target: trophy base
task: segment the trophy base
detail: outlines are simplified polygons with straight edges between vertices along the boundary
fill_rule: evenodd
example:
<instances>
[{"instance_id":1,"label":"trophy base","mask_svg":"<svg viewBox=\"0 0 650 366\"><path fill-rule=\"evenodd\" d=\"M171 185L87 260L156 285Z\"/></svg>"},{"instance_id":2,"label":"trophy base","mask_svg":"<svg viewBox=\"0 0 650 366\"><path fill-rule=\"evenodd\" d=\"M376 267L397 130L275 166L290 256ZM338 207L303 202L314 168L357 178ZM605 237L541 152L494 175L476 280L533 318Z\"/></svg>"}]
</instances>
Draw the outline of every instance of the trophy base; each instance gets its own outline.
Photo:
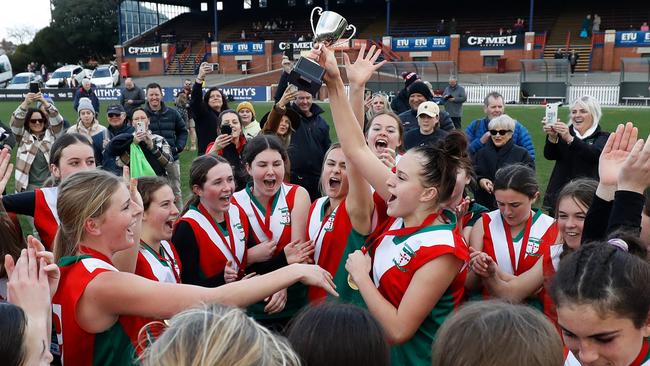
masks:
<instances>
[{"instance_id":1,"label":"trophy base","mask_svg":"<svg viewBox=\"0 0 650 366\"><path fill-rule=\"evenodd\" d=\"M308 92L314 96L318 93L322 85L322 78L325 72L325 70L317 63L309 58L301 57L295 65L289 76L289 83L295 85L299 90L303 90Z\"/></svg>"}]
</instances>

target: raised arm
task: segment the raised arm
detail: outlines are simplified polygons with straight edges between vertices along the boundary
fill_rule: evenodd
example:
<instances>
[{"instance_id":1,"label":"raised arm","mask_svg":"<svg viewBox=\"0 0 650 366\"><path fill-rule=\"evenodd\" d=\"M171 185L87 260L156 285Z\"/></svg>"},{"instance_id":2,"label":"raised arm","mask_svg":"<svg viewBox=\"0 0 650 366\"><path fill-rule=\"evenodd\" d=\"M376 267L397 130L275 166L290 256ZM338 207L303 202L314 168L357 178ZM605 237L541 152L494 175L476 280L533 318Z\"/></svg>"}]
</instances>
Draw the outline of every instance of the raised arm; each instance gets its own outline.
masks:
<instances>
[{"instance_id":1,"label":"raised arm","mask_svg":"<svg viewBox=\"0 0 650 366\"><path fill-rule=\"evenodd\" d=\"M362 177L358 167L354 164L346 164L346 172L349 184L349 190L346 199L346 208L353 227L357 232L363 235L369 234L372 229L372 214L374 207L374 203L372 196L371 188L367 181ZM363 45L354 64L351 64L348 55L344 53L344 58L346 73L350 84L349 99L358 124L362 129L364 122L364 99L363 99L366 83L374 71L373 66L382 50L375 51L375 46L371 47L367 54L365 54L365 45ZM349 160L346 155L346 160Z\"/></svg>"},{"instance_id":2,"label":"raised arm","mask_svg":"<svg viewBox=\"0 0 650 366\"><path fill-rule=\"evenodd\" d=\"M361 174L376 190L379 195L385 199L390 196L385 183L392 173L372 152L366 144L362 130L356 120L355 114L347 98L336 60L332 51L323 46L319 49L312 50L312 56L319 59L319 64L327 70L324 79L327 86L334 123L345 156L350 159L350 163L355 165L359 170ZM373 70L379 68L382 64L372 65Z\"/></svg>"}]
</instances>

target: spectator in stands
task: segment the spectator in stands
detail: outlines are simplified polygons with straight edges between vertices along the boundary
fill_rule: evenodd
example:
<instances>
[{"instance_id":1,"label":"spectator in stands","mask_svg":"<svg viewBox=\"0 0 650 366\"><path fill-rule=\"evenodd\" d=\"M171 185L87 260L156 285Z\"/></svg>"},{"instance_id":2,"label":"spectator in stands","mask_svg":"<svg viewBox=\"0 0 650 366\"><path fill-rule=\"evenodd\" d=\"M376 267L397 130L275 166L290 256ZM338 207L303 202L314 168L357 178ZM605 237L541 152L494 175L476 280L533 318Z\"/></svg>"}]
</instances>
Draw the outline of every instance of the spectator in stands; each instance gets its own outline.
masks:
<instances>
[{"instance_id":1,"label":"spectator in stands","mask_svg":"<svg viewBox=\"0 0 650 366\"><path fill-rule=\"evenodd\" d=\"M524 20L521 18L517 18L516 22L513 25L512 32L515 34L523 34L525 30L524 27Z\"/></svg>"},{"instance_id":2,"label":"spectator in stands","mask_svg":"<svg viewBox=\"0 0 650 366\"><path fill-rule=\"evenodd\" d=\"M241 121L242 131L242 135L248 140L252 139L260 133L261 129L259 122L256 119L256 115L255 110L253 106L250 102L244 101L237 106L236 111L239 115Z\"/></svg>"},{"instance_id":3,"label":"spectator in stands","mask_svg":"<svg viewBox=\"0 0 650 366\"><path fill-rule=\"evenodd\" d=\"M150 120L146 113L143 109L139 108L133 111L132 119L131 123L134 129L131 133L127 132L118 135L110 141L108 149L112 156L117 158L117 166L121 168L125 166L130 166L130 148L132 144L137 144L141 149L147 162L157 176L168 176L168 171L167 167L173 160L169 143L164 137L153 133L150 129ZM137 127L140 123L144 125L144 131L138 131Z\"/></svg>"},{"instance_id":4,"label":"spectator in stands","mask_svg":"<svg viewBox=\"0 0 650 366\"><path fill-rule=\"evenodd\" d=\"M592 28L592 34L598 32L600 32L601 18L598 14L594 14Z\"/></svg>"},{"instance_id":5,"label":"spectator in stands","mask_svg":"<svg viewBox=\"0 0 650 366\"><path fill-rule=\"evenodd\" d=\"M432 101L433 96L430 90L423 81L416 81L409 87L408 91L409 103L410 109L398 115L404 128L405 133L412 129L416 129L418 126L417 111L420 104L426 101ZM454 127L453 122L448 113L443 111L439 113L440 121L440 128L446 131L451 131Z\"/></svg>"},{"instance_id":6,"label":"spectator in stands","mask_svg":"<svg viewBox=\"0 0 650 366\"><path fill-rule=\"evenodd\" d=\"M176 199L177 208L182 206L182 196L180 178L180 165L179 154L183 151L187 141L187 132L186 127L179 113L175 109L167 107L162 100L162 89L158 83L150 83L146 89L147 102L144 109L149 120L149 129L152 134L163 136L169 145L173 161L166 165L166 169L168 178Z\"/></svg>"},{"instance_id":7,"label":"spectator in stands","mask_svg":"<svg viewBox=\"0 0 650 366\"><path fill-rule=\"evenodd\" d=\"M451 18L448 28L449 30L449 34L457 34L457 22L455 18Z\"/></svg>"},{"instance_id":8,"label":"spectator in stands","mask_svg":"<svg viewBox=\"0 0 650 366\"><path fill-rule=\"evenodd\" d=\"M418 75L414 72L402 72L401 77L405 80L405 84L403 89L399 91L397 95L391 103L391 107L394 112L399 115L401 113L410 110L409 103L408 89L411 84L420 79Z\"/></svg>"},{"instance_id":9,"label":"spectator in stands","mask_svg":"<svg viewBox=\"0 0 650 366\"><path fill-rule=\"evenodd\" d=\"M210 87L204 96L202 89L203 83L207 74L211 72L211 67L206 61L201 65L191 93L190 106L194 117L197 137L197 145L198 155L203 155L209 143L214 141L217 137L219 129L218 117L221 111L228 109L228 103L227 99L221 90L215 87Z\"/></svg>"},{"instance_id":10,"label":"spectator in stands","mask_svg":"<svg viewBox=\"0 0 650 366\"><path fill-rule=\"evenodd\" d=\"M124 83L125 87L122 91L119 99L119 103L123 106L128 118L130 118L133 110L142 106L145 102L145 96L144 91L133 82L132 78L126 78Z\"/></svg>"},{"instance_id":11,"label":"spectator in stands","mask_svg":"<svg viewBox=\"0 0 650 366\"><path fill-rule=\"evenodd\" d=\"M92 87L90 79L84 78L82 81L82 85L75 93L73 100L73 108L78 111L79 102L80 98L89 98L94 108L94 112L99 112L100 105L99 100Z\"/></svg>"},{"instance_id":12,"label":"spectator in stands","mask_svg":"<svg viewBox=\"0 0 650 366\"><path fill-rule=\"evenodd\" d=\"M592 22L591 15L587 14L582 23L580 35L578 35L582 38L587 38L589 37L589 33L592 27Z\"/></svg>"},{"instance_id":13,"label":"spectator in stands","mask_svg":"<svg viewBox=\"0 0 650 366\"><path fill-rule=\"evenodd\" d=\"M288 151L291 164L291 183L300 185L305 188L308 192L312 201L320 197L319 185L321 170L325 153L328 149L331 143L329 135L329 126L325 120L321 115L324 111L321 107L313 103L312 95L308 92L304 91L298 91L296 95L296 99L286 107L298 113L300 117L300 122L292 136Z\"/></svg>"},{"instance_id":14,"label":"spectator in stands","mask_svg":"<svg viewBox=\"0 0 650 366\"><path fill-rule=\"evenodd\" d=\"M584 177L598 179L598 165L600 155L609 136L608 132L602 131L599 125L602 112L599 102L591 96L582 96L574 101L570 107L569 125L558 120L555 124L546 124L543 119L543 129L547 136L545 141L544 152L544 157L549 160L555 160L556 162L550 177L543 203L543 207L547 209L552 216L556 203L556 198L558 193L566 183L575 178Z\"/></svg>"},{"instance_id":15,"label":"spectator in stands","mask_svg":"<svg viewBox=\"0 0 650 366\"><path fill-rule=\"evenodd\" d=\"M77 109L79 117L76 124L67 129L65 133L78 133L87 137L92 141L95 158L95 163L98 168L102 164L104 137L105 127L100 124L96 117L97 113L90 99L86 98L80 98L77 104L78 105Z\"/></svg>"},{"instance_id":16,"label":"spectator in stands","mask_svg":"<svg viewBox=\"0 0 650 366\"><path fill-rule=\"evenodd\" d=\"M418 129L412 129L405 134L404 145L406 150L416 147L435 144L439 140L444 138L448 133L447 131L443 130L438 127L439 123L440 110L437 104L431 101L422 102L418 107L417 112Z\"/></svg>"},{"instance_id":17,"label":"spectator in stands","mask_svg":"<svg viewBox=\"0 0 650 366\"><path fill-rule=\"evenodd\" d=\"M575 69L577 65L579 57L579 54L577 54L575 49L572 49L571 52L568 57L572 74L575 73Z\"/></svg>"},{"instance_id":18,"label":"spectator in stands","mask_svg":"<svg viewBox=\"0 0 650 366\"><path fill-rule=\"evenodd\" d=\"M474 154L479 150L486 146L491 137L488 125L491 120L505 113L505 106L503 96L497 92L491 92L484 98L484 109L485 117L483 118L474 120L465 130L467 137L470 142L469 149L470 153ZM535 161L535 152L531 137L526 128L520 122L516 123L512 137L515 144L525 148L528 152L531 158Z\"/></svg>"},{"instance_id":19,"label":"spectator in stands","mask_svg":"<svg viewBox=\"0 0 650 366\"><path fill-rule=\"evenodd\" d=\"M436 27L436 34L440 36L446 35L446 25L444 19L441 19L437 26Z\"/></svg>"},{"instance_id":20,"label":"spectator in stands","mask_svg":"<svg viewBox=\"0 0 650 366\"><path fill-rule=\"evenodd\" d=\"M209 31L208 30L205 40L206 43L210 43L214 41L214 38L211 32Z\"/></svg>"},{"instance_id":21,"label":"spectator in stands","mask_svg":"<svg viewBox=\"0 0 650 366\"><path fill-rule=\"evenodd\" d=\"M15 136L14 145L17 141L17 149L15 169L15 192L31 191L42 186L50 175L50 149L55 140L63 134L63 119L56 108L40 93L27 93L24 100L13 113L10 120L11 130L7 134L7 138L3 140L7 142L12 131ZM30 107L34 102L39 102L36 108ZM12 145L3 143L3 147Z\"/></svg>"},{"instance_id":22,"label":"spectator in stands","mask_svg":"<svg viewBox=\"0 0 650 366\"><path fill-rule=\"evenodd\" d=\"M241 34L241 40L246 40L246 33L244 29L242 29Z\"/></svg>"},{"instance_id":23,"label":"spectator in stands","mask_svg":"<svg viewBox=\"0 0 650 366\"><path fill-rule=\"evenodd\" d=\"M474 168L479 185L475 192L475 198L477 203L487 208L491 211L497 209L497 204L493 193L493 185L497 170L502 167L513 164L524 164L534 169L535 165L533 160L526 149L515 144L512 138L517 122L506 114L503 114L498 117L492 119L488 124L489 132L491 137L485 147L475 153L473 159Z\"/></svg>"},{"instance_id":24,"label":"spectator in stands","mask_svg":"<svg viewBox=\"0 0 650 366\"><path fill-rule=\"evenodd\" d=\"M650 30L650 28L647 22L643 22L640 28L640 31L642 31L646 32Z\"/></svg>"},{"instance_id":25,"label":"spectator in stands","mask_svg":"<svg viewBox=\"0 0 650 366\"><path fill-rule=\"evenodd\" d=\"M458 85L457 79L454 75L449 78L449 85L444 89L443 95L445 110L451 118L456 129L461 129L461 119L463 111L463 104L467 98L465 90L462 86Z\"/></svg>"},{"instance_id":26,"label":"spectator in stands","mask_svg":"<svg viewBox=\"0 0 650 366\"><path fill-rule=\"evenodd\" d=\"M563 48L559 47L554 55L554 59L561 59L565 58L565 55L563 51L562 53L562 49Z\"/></svg>"},{"instance_id":27,"label":"spectator in stands","mask_svg":"<svg viewBox=\"0 0 650 366\"><path fill-rule=\"evenodd\" d=\"M115 157L108 148L111 140L116 136L122 134L132 134L135 130L131 124L127 120L127 115L125 110L121 104L112 104L107 109L108 126L104 134L102 157L102 169L113 173L119 176L122 176L122 167L117 165Z\"/></svg>"},{"instance_id":28,"label":"spectator in stands","mask_svg":"<svg viewBox=\"0 0 650 366\"><path fill-rule=\"evenodd\" d=\"M159 30L155 30L154 35L154 43L159 44L161 43L161 36L159 32Z\"/></svg>"}]
</instances>

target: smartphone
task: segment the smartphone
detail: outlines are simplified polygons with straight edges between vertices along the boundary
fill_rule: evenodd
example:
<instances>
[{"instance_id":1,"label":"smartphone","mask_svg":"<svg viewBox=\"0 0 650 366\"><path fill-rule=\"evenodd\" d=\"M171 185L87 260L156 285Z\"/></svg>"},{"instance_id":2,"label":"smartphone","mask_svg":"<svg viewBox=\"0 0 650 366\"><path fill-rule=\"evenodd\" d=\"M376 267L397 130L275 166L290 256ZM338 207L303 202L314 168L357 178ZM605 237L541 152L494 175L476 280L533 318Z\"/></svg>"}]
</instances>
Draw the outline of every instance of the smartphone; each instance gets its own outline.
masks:
<instances>
[{"instance_id":1,"label":"smartphone","mask_svg":"<svg viewBox=\"0 0 650 366\"><path fill-rule=\"evenodd\" d=\"M548 103L546 106L546 115L545 113L546 120L545 124L553 124L557 122L557 118L558 108L560 104L561 103Z\"/></svg>"},{"instance_id":2,"label":"smartphone","mask_svg":"<svg viewBox=\"0 0 650 366\"><path fill-rule=\"evenodd\" d=\"M142 121L138 121L136 125L136 132L146 132L146 130L145 123Z\"/></svg>"},{"instance_id":3,"label":"smartphone","mask_svg":"<svg viewBox=\"0 0 650 366\"><path fill-rule=\"evenodd\" d=\"M210 63L211 72L215 72L219 70L219 64L217 63Z\"/></svg>"},{"instance_id":4,"label":"smartphone","mask_svg":"<svg viewBox=\"0 0 650 366\"><path fill-rule=\"evenodd\" d=\"M220 133L222 134L231 135L232 133L232 128L231 126L227 124L223 124L220 129Z\"/></svg>"},{"instance_id":5,"label":"smartphone","mask_svg":"<svg viewBox=\"0 0 650 366\"><path fill-rule=\"evenodd\" d=\"M369 89L366 89L364 93L364 99L372 96L373 95L373 91Z\"/></svg>"},{"instance_id":6,"label":"smartphone","mask_svg":"<svg viewBox=\"0 0 650 366\"><path fill-rule=\"evenodd\" d=\"M287 87L288 91L291 93L298 91L298 87L292 84L289 84Z\"/></svg>"},{"instance_id":7,"label":"smartphone","mask_svg":"<svg viewBox=\"0 0 650 366\"><path fill-rule=\"evenodd\" d=\"M29 87L30 94L31 93L39 93L40 91L40 86L38 82L30 82Z\"/></svg>"}]
</instances>

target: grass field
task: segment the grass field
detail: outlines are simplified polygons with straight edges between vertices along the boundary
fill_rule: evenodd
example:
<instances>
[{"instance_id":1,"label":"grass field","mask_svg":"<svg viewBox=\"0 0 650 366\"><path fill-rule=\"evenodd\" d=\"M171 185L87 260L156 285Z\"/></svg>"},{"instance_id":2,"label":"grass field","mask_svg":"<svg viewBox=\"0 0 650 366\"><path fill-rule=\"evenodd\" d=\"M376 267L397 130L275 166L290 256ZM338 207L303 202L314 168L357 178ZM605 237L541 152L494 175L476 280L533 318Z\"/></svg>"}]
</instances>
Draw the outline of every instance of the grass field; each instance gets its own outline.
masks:
<instances>
[{"instance_id":1,"label":"grass field","mask_svg":"<svg viewBox=\"0 0 650 366\"><path fill-rule=\"evenodd\" d=\"M526 106L506 105L506 113L524 124L531 134L536 150L536 162L537 174L543 195L545 190L554 162L545 160L543 156L544 136L540 122L544 114L544 106ZM604 108L601 123L602 128L607 131L613 131L618 123L632 121L639 128L640 136L647 137L650 132L650 108L617 107L615 108ZM476 105L466 105L464 108L463 127L467 126L472 120L483 116L482 106ZM12 112L18 106L19 102L0 102L0 119L8 124ZM57 102L57 106L65 118L75 124L76 114L72 107L72 102ZM186 178L192 159L196 156L194 152L183 152L181 156L181 175ZM255 103L256 113L259 120L271 107L272 103ZM331 122L331 113L328 104L320 104L325 111L324 119ZM568 115L568 108L564 107L558 112L561 119L566 120ZM182 179L184 198L189 193L187 178ZM337 140L336 134L332 126L330 133L333 142ZM13 177L6 191L13 192ZM99 117L102 123L106 124L106 118L104 114ZM108 103L103 101L101 109L105 111Z\"/></svg>"}]
</instances>

